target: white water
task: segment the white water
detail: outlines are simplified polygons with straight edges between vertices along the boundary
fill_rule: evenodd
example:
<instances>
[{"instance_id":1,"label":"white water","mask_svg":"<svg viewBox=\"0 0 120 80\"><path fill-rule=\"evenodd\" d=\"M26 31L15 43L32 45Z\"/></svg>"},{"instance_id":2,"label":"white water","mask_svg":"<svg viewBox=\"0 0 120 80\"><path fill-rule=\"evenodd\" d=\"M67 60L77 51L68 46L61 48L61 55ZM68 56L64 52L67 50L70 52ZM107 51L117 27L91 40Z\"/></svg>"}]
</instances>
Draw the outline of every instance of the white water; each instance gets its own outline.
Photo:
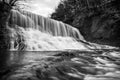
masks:
<instances>
[{"instance_id":1,"label":"white water","mask_svg":"<svg viewBox=\"0 0 120 80\"><path fill-rule=\"evenodd\" d=\"M31 28L39 30L42 32L44 32L50 34L54 36L60 36L69 37L67 36L72 37L76 39L84 40L84 39L83 37L77 29L71 26L58 21L47 18L42 17L42 16L31 13L30 12L22 11L19 12L15 10L13 10L11 14L10 24L11 22L11 24L15 24L21 27L26 28Z\"/></svg>"},{"instance_id":2,"label":"white water","mask_svg":"<svg viewBox=\"0 0 120 80\"><path fill-rule=\"evenodd\" d=\"M76 41L76 39L83 40L85 41L83 37L76 28L74 28L71 26L57 21L42 17L42 16L37 15L27 12L25 12L21 11L21 12L13 10L11 14L10 23L10 28L11 32L10 37L11 37L10 50L15 50L15 51L19 50L28 51L42 51L59 50L72 49L76 50L87 49L84 45L85 44Z\"/></svg>"},{"instance_id":3,"label":"white water","mask_svg":"<svg viewBox=\"0 0 120 80\"><path fill-rule=\"evenodd\" d=\"M14 50L23 50L27 51L25 50L30 51L44 51L57 50L72 49L78 50L81 49L87 49L83 46L85 45L82 43L77 42L74 38L69 37L53 36L42 32L38 30L32 29L30 28L26 29L19 27L15 28L17 29L14 28L13 30L14 34L11 34L15 36L11 37L11 48L9 49Z\"/></svg>"}]
</instances>

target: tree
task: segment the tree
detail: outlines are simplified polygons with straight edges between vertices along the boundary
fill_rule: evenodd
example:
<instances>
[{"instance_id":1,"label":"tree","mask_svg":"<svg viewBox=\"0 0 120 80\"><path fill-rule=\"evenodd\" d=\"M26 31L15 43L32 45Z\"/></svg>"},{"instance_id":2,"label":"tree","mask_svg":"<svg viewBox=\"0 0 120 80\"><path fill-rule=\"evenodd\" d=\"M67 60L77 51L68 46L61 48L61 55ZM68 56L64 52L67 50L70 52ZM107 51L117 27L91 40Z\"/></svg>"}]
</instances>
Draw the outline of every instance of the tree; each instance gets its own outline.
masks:
<instances>
[{"instance_id":1,"label":"tree","mask_svg":"<svg viewBox=\"0 0 120 80\"><path fill-rule=\"evenodd\" d=\"M57 8L56 8L54 13L51 14L51 18L57 20L58 20L71 25L79 29L82 34L88 40L93 40L91 41L98 39L100 40L105 39L112 40L117 35L117 37L119 33L116 32L120 32L119 25L120 27L119 21L120 23L120 0L62 0L59 4Z\"/></svg>"},{"instance_id":2,"label":"tree","mask_svg":"<svg viewBox=\"0 0 120 80\"><path fill-rule=\"evenodd\" d=\"M99 14L102 12L107 12L109 8L110 8L116 5L117 6L119 2L118 1L120 0L62 0L59 4L54 13L51 14L51 18L62 21L69 24L71 23L71 20L72 22L75 17L76 19L76 15L78 17L79 15L84 16L90 16L94 15ZM117 5L115 4L113 3L117 3ZM120 6L116 7L119 8L119 7ZM69 21L70 19L70 23Z\"/></svg>"}]
</instances>

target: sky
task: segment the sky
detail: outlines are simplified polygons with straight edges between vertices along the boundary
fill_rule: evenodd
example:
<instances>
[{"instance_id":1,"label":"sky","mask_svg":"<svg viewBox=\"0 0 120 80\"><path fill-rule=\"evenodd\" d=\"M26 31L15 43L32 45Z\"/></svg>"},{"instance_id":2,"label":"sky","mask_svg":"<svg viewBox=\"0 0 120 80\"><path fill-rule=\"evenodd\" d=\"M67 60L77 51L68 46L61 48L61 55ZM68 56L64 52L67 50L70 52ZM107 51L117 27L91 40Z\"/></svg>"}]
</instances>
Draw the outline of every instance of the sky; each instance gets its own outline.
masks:
<instances>
[{"instance_id":1,"label":"sky","mask_svg":"<svg viewBox=\"0 0 120 80\"><path fill-rule=\"evenodd\" d=\"M59 2L61 1L59 0L30 0L26 2L26 4L31 7L28 7L25 9L34 13L39 14L45 17L49 17L49 16L53 11L54 13L55 8L57 7Z\"/></svg>"}]
</instances>

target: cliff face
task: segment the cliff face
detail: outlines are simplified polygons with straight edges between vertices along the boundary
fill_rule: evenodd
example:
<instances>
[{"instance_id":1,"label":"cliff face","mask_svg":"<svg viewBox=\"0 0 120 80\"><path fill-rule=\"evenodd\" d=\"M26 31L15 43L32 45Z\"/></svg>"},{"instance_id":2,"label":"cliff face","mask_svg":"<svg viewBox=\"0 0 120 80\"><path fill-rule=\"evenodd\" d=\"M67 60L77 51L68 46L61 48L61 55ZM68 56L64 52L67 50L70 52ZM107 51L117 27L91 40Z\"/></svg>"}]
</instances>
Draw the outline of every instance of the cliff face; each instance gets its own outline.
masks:
<instances>
[{"instance_id":1,"label":"cliff face","mask_svg":"<svg viewBox=\"0 0 120 80\"><path fill-rule=\"evenodd\" d=\"M120 23L120 0L80 0L76 2L76 0L65 0L65 1L60 3L55 11L51 16L51 18L62 21L65 23L69 24L79 29L79 30L85 38L87 40L93 42L95 42L103 44L107 44L111 45L120 46L118 43L120 43L119 37L120 37L119 33L120 31L120 27L119 29Z\"/></svg>"},{"instance_id":2,"label":"cliff face","mask_svg":"<svg viewBox=\"0 0 120 80\"><path fill-rule=\"evenodd\" d=\"M85 17L86 18L78 17L75 21L74 19L73 25L77 26L77 27L85 38L85 39L89 41L98 43L102 44L106 44L114 46L120 46L119 42L120 44L120 21L117 17L116 19L117 15L116 14L111 16L107 15L103 15L105 16L101 15L97 16Z\"/></svg>"},{"instance_id":3,"label":"cliff face","mask_svg":"<svg viewBox=\"0 0 120 80\"><path fill-rule=\"evenodd\" d=\"M112 1L102 5L101 7L101 4L98 8L97 6L96 9L92 9L93 11L93 12L89 10L87 11L89 12L88 15L85 16L85 17L78 14L79 17L75 18L75 20L73 22L73 26L77 27L81 32L85 38L85 39L89 41L98 43L102 44L106 44L114 46L120 46L120 1L118 0L114 0ZM75 24L78 23L77 25Z\"/></svg>"}]
</instances>

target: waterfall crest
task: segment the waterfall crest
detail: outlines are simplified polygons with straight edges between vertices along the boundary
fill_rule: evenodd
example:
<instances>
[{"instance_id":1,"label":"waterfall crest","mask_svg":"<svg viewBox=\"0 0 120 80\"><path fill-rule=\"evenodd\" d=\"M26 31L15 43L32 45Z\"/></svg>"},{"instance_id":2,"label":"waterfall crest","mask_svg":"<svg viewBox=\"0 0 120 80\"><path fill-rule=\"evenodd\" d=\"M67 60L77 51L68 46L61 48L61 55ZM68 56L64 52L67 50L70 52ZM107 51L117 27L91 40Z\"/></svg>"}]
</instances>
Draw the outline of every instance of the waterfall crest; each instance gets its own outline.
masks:
<instances>
[{"instance_id":1,"label":"waterfall crest","mask_svg":"<svg viewBox=\"0 0 120 80\"><path fill-rule=\"evenodd\" d=\"M11 32L11 37L10 50L20 50L35 51L39 51L56 50L73 49L87 49L84 45L83 43L77 42L77 39L85 41L85 40L78 30L75 28L71 26L58 21L46 18L39 15L34 14L29 12L23 11L12 10L11 13L10 19L9 20L9 24Z\"/></svg>"},{"instance_id":2,"label":"waterfall crest","mask_svg":"<svg viewBox=\"0 0 120 80\"><path fill-rule=\"evenodd\" d=\"M47 18L43 17L39 15L34 14L26 11L20 11L20 12L16 10L12 10L11 13L11 17L10 22L18 25L19 26L26 28L33 28L39 30L43 32L45 32L54 36L67 36L72 37L76 39L84 40L84 39L83 37L77 29L69 25L62 22Z\"/></svg>"}]
</instances>

